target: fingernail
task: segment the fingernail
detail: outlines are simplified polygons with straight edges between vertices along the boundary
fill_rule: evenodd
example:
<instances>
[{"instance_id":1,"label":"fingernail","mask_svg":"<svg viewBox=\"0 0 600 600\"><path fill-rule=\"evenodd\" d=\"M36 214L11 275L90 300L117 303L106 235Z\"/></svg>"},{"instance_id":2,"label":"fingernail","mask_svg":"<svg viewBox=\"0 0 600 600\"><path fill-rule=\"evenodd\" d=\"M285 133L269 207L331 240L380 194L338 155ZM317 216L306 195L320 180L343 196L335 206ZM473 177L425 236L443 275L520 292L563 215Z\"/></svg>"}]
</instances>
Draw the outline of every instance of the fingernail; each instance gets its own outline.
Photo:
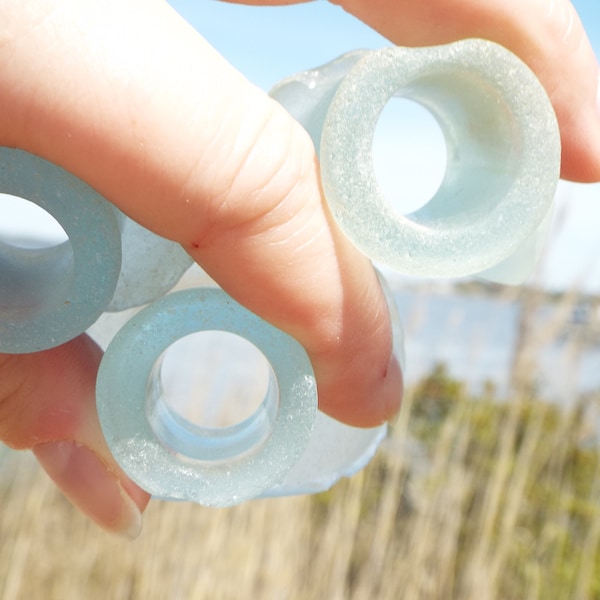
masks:
<instances>
[{"instance_id":1,"label":"fingernail","mask_svg":"<svg viewBox=\"0 0 600 600\"><path fill-rule=\"evenodd\" d=\"M91 449L75 442L60 441L40 445L33 449L35 455L46 472L73 504L103 528L131 539L137 537L141 531L142 517L140 510L122 486L118 478Z\"/></svg>"}]
</instances>

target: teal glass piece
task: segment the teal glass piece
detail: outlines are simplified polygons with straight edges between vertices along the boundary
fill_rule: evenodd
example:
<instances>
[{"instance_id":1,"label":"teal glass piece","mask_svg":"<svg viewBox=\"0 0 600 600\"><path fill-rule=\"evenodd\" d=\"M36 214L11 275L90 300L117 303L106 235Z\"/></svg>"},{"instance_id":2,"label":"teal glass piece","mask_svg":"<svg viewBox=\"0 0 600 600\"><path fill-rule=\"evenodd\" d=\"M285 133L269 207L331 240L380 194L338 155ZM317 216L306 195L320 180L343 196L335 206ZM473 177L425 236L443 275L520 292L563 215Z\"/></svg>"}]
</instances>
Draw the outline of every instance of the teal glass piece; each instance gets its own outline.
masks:
<instances>
[{"instance_id":1,"label":"teal glass piece","mask_svg":"<svg viewBox=\"0 0 600 600\"><path fill-rule=\"evenodd\" d=\"M476 274L476 278L497 283L504 285L521 285L531 274L532 268L537 264L545 249L545 243L550 234L554 213L552 208L548 213L534 234L530 237L511 255L506 259L498 264L488 269Z\"/></svg>"},{"instance_id":2,"label":"teal glass piece","mask_svg":"<svg viewBox=\"0 0 600 600\"><path fill-rule=\"evenodd\" d=\"M270 497L320 493L329 489L342 478L352 476L365 467L373 457L387 433L387 425L373 428L357 428L346 425L318 411L316 417L313 431L306 449L294 465L281 481L263 492L261 497Z\"/></svg>"},{"instance_id":3,"label":"teal glass piece","mask_svg":"<svg viewBox=\"0 0 600 600\"><path fill-rule=\"evenodd\" d=\"M49 249L31 249L21 248L0 240L0 353L27 353L48 349L74 338L92 324L106 308L112 297L117 283L121 262L121 248L118 222L110 205L90 187L62 169L49 162L23 151L2 147L0 151L0 192L26 199L38 205L58 221L68 236L68 241Z\"/></svg>"},{"instance_id":4,"label":"teal glass piece","mask_svg":"<svg viewBox=\"0 0 600 600\"><path fill-rule=\"evenodd\" d=\"M332 101L342 81L361 59L369 55L371 51L365 50L356 50L347 53L325 65L312 70L304 71L283 80L274 86L269 95L283 105L294 118L301 123L310 135L318 155L320 155L321 138L324 124Z\"/></svg>"},{"instance_id":5,"label":"teal glass piece","mask_svg":"<svg viewBox=\"0 0 600 600\"><path fill-rule=\"evenodd\" d=\"M168 499L188 500L209 506L226 506L239 503L257 496L281 481L302 455L310 439L317 411L316 385L309 360L303 348L290 337L267 323L237 303L221 290L212 288L196 288L172 293L154 302L136 315L119 331L106 350L97 378L97 405L103 431L112 453L128 475L142 487L155 496ZM161 384L161 356L177 340L200 331L226 331L243 337L261 351L272 368L271 384L259 409L244 421L230 427L220 428L200 427L181 419L170 409Z\"/></svg>"},{"instance_id":6,"label":"teal glass piece","mask_svg":"<svg viewBox=\"0 0 600 600\"><path fill-rule=\"evenodd\" d=\"M529 264L534 259L526 247L537 244L544 232L544 221L550 211L560 171L560 139L556 118L547 95L529 68L510 52L496 44L482 40L467 40L443 46L424 48L392 48L351 53L323 67L291 77L277 85L271 92L308 130L320 154L322 180L325 197L338 224L361 251L379 264L409 275L432 277L456 277L479 273L501 264L518 251ZM381 110L395 95L418 102L435 116L446 139L448 160L445 177L436 195L422 208L409 215L398 215L383 197L374 174L372 156L373 135ZM503 265L502 280L522 280L520 260Z\"/></svg>"},{"instance_id":7,"label":"teal glass piece","mask_svg":"<svg viewBox=\"0 0 600 600\"><path fill-rule=\"evenodd\" d=\"M47 349L61 344L81 334L105 311L118 311L148 303L169 292L193 262L180 245L160 237L140 226L120 212L89 186L60 167L27 152L0 146L0 193L23 198L39 206L55 218L69 236L67 241L55 247L42 249L21 248L0 239L0 353L26 353ZM0 216L2 212L2 201L0 197Z\"/></svg>"},{"instance_id":8,"label":"teal glass piece","mask_svg":"<svg viewBox=\"0 0 600 600\"><path fill-rule=\"evenodd\" d=\"M115 292L106 310L113 312L147 304L169 292L177 283L192 264L193 260L188 253L184 251L181 245L161 237L146 229L114 208L120 225L122 256L121 269Z\"/></svg>"}]
</instances>

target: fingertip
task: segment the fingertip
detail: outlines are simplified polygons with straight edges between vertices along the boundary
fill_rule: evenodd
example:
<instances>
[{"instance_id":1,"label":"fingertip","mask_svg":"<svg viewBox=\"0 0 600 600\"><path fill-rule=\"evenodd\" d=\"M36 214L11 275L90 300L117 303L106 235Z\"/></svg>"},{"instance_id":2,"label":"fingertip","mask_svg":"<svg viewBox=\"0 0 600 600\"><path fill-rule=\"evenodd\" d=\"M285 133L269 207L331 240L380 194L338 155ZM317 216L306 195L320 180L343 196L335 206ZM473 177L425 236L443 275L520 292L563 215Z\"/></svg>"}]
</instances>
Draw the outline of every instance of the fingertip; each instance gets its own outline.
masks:
<instances>
[{"instance_id":1,"label":"fingertip","mask_svg":"<svg viewBox=\"0 0 600 600\"><path fill-rule=\"evenodd\" d=\"M402 332L394 300L385 280L369 264L369 272L363 272L362 293L355 292L353 301L343 312L341 335L328 353L311 356L317 378L320 410L335 419L351 426L365 428L379 426L395 418L401 408L404 386L401 355L403 340Z\"/></svg>"},{"instance_id":2,"label":"fingertip","mask_svg":"<svg viewBox=\"0 0 600 600\"><path fill-rule=\"evenodd\" d=\"M596 80L585 88L586 94L571 98L571 101L555 100L555 106L560 127L562 151L561 170L561 178L578 183L591 183L600 181L600 69Z\"/></svg>"},{"instance_id":3,"label":"fingertip","mask_svg":"<svg viewBox=\"0 0 600 600\"><path fill-rule=\"evenodd\" d=\"M105 463L96 452L84 445L71 441L58 441L39 445L32 450L37 459L47 473L73 505L104 529L130 539L137 537L142 530L142 510L148 501L149 496L131 482L124 483L116 472Z\"/></svg>"},{"instance_id":4,"label":"fingertip","mask_svg":"<svg viewBox=\"0 0 600 600\"><path fill-rule=\"evenodd\" d=\"M149 495L126 477L111 455L102 435L95 406L95 378L102 354L100 348L88 337L83 335L59 347L26 355L0 355L0 438L11 447L23 449L31 448L38 461L68 499L82 512L106 530L131 538L139 533L141 526L141 514L149 500Z\"/></svg>"},{"instance_id":5,"label":"fingertip","mask_svg":"<svg viewBox=\"0 0 600 600\"><path fill-rule=\"evenodd\" d=\"M353 376L343 377L329 385L324 384L319 387L319 408L327 415L350 426L362 428L376 427L394 419L400 411L403 393L403 376L401 368L396 358L392 356L386 368L369 376L362 377L362 381L357 381Z\"/></svg>"}]
</instances>

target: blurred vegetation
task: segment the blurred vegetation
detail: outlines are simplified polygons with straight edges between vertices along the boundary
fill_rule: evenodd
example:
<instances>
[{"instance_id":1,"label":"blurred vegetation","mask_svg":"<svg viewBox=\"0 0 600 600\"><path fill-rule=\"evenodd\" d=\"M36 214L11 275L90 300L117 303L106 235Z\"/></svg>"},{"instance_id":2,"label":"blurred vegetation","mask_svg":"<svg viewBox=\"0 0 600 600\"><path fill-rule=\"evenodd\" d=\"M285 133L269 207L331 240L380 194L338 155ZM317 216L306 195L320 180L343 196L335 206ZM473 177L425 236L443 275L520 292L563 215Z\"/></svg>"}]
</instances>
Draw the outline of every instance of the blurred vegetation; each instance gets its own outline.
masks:
<instances>
[{"instance_id":1,"label":"blurred vegetation","mask_svg":"<svg viewBox=\"0 0 600 600\"><path fill-rule=\"evenodd\" d=\"M97 530L68 505L26 454L11 454L1 463L0 564L0 597L4 600L37 598L54 599L305 599L491 599L575 599L600 598L600 452L589 412L598 399L592 393L565 411L536 397L515 394L511 400L499 399L490 384L476 398L440 364L407 394L401 418L368 468L325 493L309 496L254 501L231 509L215 510L183 503L152 503L146 514L144 533L134 542L122 541Z\"/></svg>"},{"instance_id":2,"label":"blurred vegetation","mask_svg":"<svg viewBox=\"0 0 600 600\"><path fill-rule=\"evenodd\" d=\"M508 402L497 399L492 385L487 386L481 398L466 397L462 382L454 380L442 365L438 365L414 390L411 431L426 445L428 453L434 457L447 428L451 431L448 451L459 459L463 476L469 483L459 533L461 543L456 558L455 597L462 597L469 588L469 574L474 558L474 553L485 548L494 568L490 575L496 598L600 598L600 555L598 546L600 521L599 469L600 453L596 432L591 427L589 410L596 398L586 397L566 411L537 397L517 396ZM444 472L431 473L426 482L433 487L450 485Z\"/></svg>"}]
</instances>

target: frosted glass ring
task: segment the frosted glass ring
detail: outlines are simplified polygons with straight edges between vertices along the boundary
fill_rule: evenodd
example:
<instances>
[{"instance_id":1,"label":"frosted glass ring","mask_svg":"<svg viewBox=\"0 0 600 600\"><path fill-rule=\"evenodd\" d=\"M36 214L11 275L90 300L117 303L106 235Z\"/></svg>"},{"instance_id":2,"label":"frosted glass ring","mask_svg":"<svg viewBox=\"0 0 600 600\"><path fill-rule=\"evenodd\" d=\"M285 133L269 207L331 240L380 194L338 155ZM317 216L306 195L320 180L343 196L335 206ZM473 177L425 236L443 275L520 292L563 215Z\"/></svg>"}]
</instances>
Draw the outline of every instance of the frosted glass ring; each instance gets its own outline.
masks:
<instances>
[{"instance_id":1,"label":"frosted glass ring","mask_svg":"<svg viewBox=\"0 0 600 600\"><path fill-rule=\"evenodd\" d=\"M545 91L529 68L509 51L496 44L482 40L467 40L448 45L425 48L391 48L351 53L323 67L286 79L271 92L308 130L320 154L324 194L338 224L361 251L375 261L403 273L419 276L454 277L478 273L504 261L534 235L550 211L560 171L560 139L555 115ZM435 116L446 139L448 161L445 176L438 193L421 209L407 216L397 214L384 198L375 178L372 160L373 136L381 110L394 95L419 102Z\"/></svg>"},{"instance_id":2,"label":"frosted glass ring","mask_svg":"<svg viewBox=\"0 0 600 600\"><path fill-rule=\"evenodd\" d=\"M198 288L173 293L156 301L132 318L117 334L107 349L99 370L97 385L98 410L102 427L112 454L126 472L143 488L157 497L192 501L209 506L228 506L253 498L278 484L296 463L308 444L317 412L316 384L310 362L303 348L292 338L263 321L218 289ZM236 334L250 341L261 351L271 366L274 376L271 388L257 412L241 423L227 428L203 428L190 423L182 424L166 407L156 372L162 354L177 340L190 334L208 330L224 331Z\"/></svg>"},{"instance_id":3,"label":"frosted glass ring","mask_svg":"<svg viewBox=\"0 0 600 600\"><path fill-rule=\"evenodd\" d=\"M59 222L68 236L68 241L52 248L40 249L19 248L0 240L0 353L25 353L43 350L63 343L77 336L94 322L110 302L116 287L121 265L121 251L119 225L111 206L89 186L64 170L43 159L23 151L2 147L0 151L0 192L27 199L41 207Z\"/></svg>"}]
</instances>

